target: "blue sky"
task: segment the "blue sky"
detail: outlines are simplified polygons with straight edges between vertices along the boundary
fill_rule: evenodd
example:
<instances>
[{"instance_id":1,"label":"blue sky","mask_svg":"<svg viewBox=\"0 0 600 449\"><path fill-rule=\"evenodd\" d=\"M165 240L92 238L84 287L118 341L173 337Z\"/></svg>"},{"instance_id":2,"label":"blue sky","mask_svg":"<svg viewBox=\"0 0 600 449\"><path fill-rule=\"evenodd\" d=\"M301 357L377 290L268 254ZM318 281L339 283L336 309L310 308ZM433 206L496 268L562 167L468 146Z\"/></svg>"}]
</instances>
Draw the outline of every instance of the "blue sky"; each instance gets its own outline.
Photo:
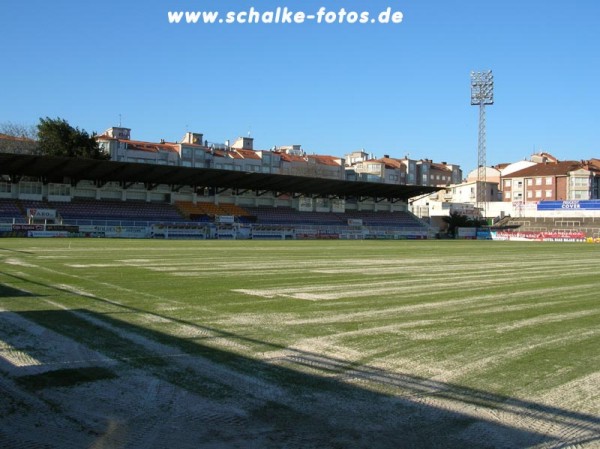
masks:
<instances>
[{"instance_id":1,"label":"blue sky","mask_svg":"<svg viewBox=\"0 0 600 449\"><path fill-rule=\"evenodd\" d=\"M179 140L187 130L204 133L209 141L220 142L251 133L259 150L278 145L301 144L306 151L339 156L362 147L376 156L423 158L460 164L465 173L476 167L478 109L470 105L470 70L494 70L496 103L487 109L487 162L492 164L523 159L535 151L546 150L561 159L583 159L600 156L600 56L600 2L593 0L493 0L343 0L251 0L151 0L143 1L3 0L0 9L0 123L36 124L40 117L60 117L85 130L99 132L121 121L132 130L132 137L141 140ZM264 10L282 6L312 14L324 5L328 10L369 11L372 15L389 7L404 12L402 24L315 24L176 25L167 23L167 11L241 11L253 7Z\"/></svg>"}]
</instances>

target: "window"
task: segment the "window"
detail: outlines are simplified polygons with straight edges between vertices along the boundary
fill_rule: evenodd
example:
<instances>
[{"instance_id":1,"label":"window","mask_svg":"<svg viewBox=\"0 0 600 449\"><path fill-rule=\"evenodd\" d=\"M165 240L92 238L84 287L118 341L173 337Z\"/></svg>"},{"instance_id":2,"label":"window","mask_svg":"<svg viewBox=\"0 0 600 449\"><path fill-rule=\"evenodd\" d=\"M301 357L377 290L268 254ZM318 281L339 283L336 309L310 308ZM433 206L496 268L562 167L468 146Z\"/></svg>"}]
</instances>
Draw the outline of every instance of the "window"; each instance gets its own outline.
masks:
<instances>
[{"instance_id":1,"label":"window","mask_svg":"<svg viewBox=\"0 0 600 449\"><path fill-rule=\"evenodd\" d=\"M545 191L545 197L547 198L551 198L552 196L552 190L550 189Z\"/></svg>"},{"instance_id":2,"label":"window","mask_svg":"<svg viewBox=\"0 0 600 449\"><path fill-rule=\"evenodd\" d=\"M546 178L546 185L552 185L553 183L553 177L549 176L547 177Z\"/></svg>"},{"instance_id":3,"label":"window","mask_svg":"<svg viewBox=\"0 0 600 449\"><path fill-rule=\"evenodd\" d=\"M48 183L48 195L57 196L70 196L71 192L71 186L68 184L54 184L50 183L49 185Z\"/></svg>"},{"instance_id":4,"label":"window","mask_svg":"<svg viewBox=\"0 0 600 449\"><path fill-rule=\"evenodd\" d=\"M536 190L535 195L536 198L541 198L542 196L542 191L540 190Z\"/></svg>"},{"instance_id":5,"label":"window","mask_svg":"<svg viewBox=\"0 0 600 449\"><path fill-rule=\"evenodd\" d=\"M529 199L533 198L533 191L529 190L527 193L527 198Z\"/></svg>"},{"instance_id":6,"label":"window","mask_svg":"<svg viewBox=\"0 0 600 449\"><path fill-rule=\"evenodd\" d=\"M532 186L533 184L533 179L529 178L526 182L527 182L527 186Z\"/></svg>"},{"instance_id":7,"label":"window","mask_svg":"<svg viewBox=\"0 0 600 449\"><path fill-rule=\"evenodd\" d=\"M7 182L0 182L0 193L10 193L11 191L11 183Z\"/></svg>"},{"instance_id":8,"label":"window","mask_svg":"<svg viewBox=\"0 0 600 449\"><path fill-rule=\"evenodd\" d=\"M539 186L540 185L542 185L542 180L544 180L540 177L537 177L535 180L535 184Z\"/></svg>"},{"instance_id":9,"label":"window","mask_svg":"<svg viewBox=\"0 0 600 449\"><path fill-rule=\"evenodd\" d=\"M507 180L504 180L504 187L506 188L510 188L512 183L513 182L509 179L505 179Z\"/></svg>"},{"instance_id":10,"label":"window","mask_svg":"<svg viewBox=\"0 0 600 449\"><path fill-rule=\"evenodd\" d=\"M507 199L507 200L511 199L511 193L512 192L509 191L505 192L505 199Z\"/></svg>"},{"instance_id":11,"label":"window","mask_svg":"<svg viewBox=\"0 0 600 449\"><path fill-rule=\"evenodd\" d=\"M589 187L589 178L579 177L573 177L575 178L571 178L571 185L575 187Z\"/></svg>"},{"instance_id":12,"label":"window","mask_svg":"<svg viewBox=\"0 0 600 449\"><path fill-rule=\"evenodd\" d=\"M41 195L42 193L42 185L41 183L29 182L21 182L20 185L20 193L27 194L32 194Z\"/></svg>"}]
</instances>

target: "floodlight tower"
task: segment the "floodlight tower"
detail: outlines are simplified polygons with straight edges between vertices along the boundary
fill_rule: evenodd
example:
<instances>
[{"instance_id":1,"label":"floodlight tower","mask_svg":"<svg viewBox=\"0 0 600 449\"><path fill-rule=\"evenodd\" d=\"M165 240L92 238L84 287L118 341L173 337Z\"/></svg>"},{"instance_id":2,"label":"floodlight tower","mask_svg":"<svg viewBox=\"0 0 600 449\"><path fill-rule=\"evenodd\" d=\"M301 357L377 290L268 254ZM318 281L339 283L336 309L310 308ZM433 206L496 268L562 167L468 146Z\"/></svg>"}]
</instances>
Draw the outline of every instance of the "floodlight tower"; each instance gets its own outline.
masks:
<instances>
[{"instance_id":1,"label":"floodlight tower","mask_svg":"<svg viewBox=\"0 0 600 449\"><path fill-rule=\"evenodd\" d=\"M471 72L471 105L479 105L479 124L478 147L478 167L476 189L476 196L477 206L480 211L485 210L486 198L485 192L486 188L486 133L485 106L494 104L493 91L493 75L491 70L479 72Z\"/></svg>"}]
</instances>

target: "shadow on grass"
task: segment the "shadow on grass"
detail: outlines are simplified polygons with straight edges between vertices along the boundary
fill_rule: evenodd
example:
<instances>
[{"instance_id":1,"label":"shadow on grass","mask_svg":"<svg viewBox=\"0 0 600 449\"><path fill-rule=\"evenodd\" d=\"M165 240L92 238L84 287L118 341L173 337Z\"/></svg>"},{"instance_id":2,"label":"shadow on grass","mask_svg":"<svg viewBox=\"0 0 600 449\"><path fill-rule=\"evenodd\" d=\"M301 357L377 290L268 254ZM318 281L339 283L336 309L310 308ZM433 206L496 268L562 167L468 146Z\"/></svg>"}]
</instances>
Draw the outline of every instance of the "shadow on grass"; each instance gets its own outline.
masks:
<instances>
[{"instance_id":1,"label":"shadow on grass","mask_svg":"<svg viewBox=\"0 0 600 449\"><path fill-rule=\"evenodd\" d=\"M220 447L350 447L381 448L438 447L442 448L547 447L600 442L600 418L592 416L406 374L391 373L378 368L351 364L346 361L306 351L286 350L282 358L263 361L211 346L206 342L181 338L148 329L105 315L81 309L18 312L20 316L71 339L124 364L143 371L199 397L225 403L235 402L244 412L244 418L233 423L228 421L205 423L194 429L194 423L182 423L189 435L193 434L209 446L208 441ZM234 339L268 345L275 349L283 348L182 321L187 325ZM181 434L171 432L168 442L173 447L187 447ZM568 441L544 429L567 428ZM69 374L72 378L94 381L95 373ZM111 373L98 366L98 380L111 379ZM60 378L45 374L53 380L39 388L60 386ZM502 413L509 420L495 420L492 415ZM224 425L228 425L227 438L222 435ZM477 413L483 409L490 411L488 415ZM237 436L233 446L226 443ZM19 382L29 382L25 376Z\"/></svg>"},{"instance_id":2,"label":"shadow on grass","mask_svg":"<svg viewBox=\"0 0 600 449\"><path fill-rule=\"evenodd\" d=\"M17 297L15 298L22 297L30 297L39 296L26 291L15 288L4 284L0 284L0 298Z\"/></svg>"},{"instance_id":3,"label":"shadow on grass","mask_svg":"<svg viewBox=\"0 0 600 449\"><path fill-rule=\"evenodd\" d=\"M30 255L34 254L33 252L29 251L21 250L17 250L12 248L8 248L0 247L0 251L5 251L19 254L23 254Z\"/></svg>"},{"instance_id":4,"label":"shadow on grass","mask_svg":"<svg viewBox=\"0 0 600 449\"><path fill-rule=\"evenodd\" d=\"M101 380L113 379L117 377L113 371L102 367L83 367L81 368L72 368L60 369L52 371L47 371L39 374L20 376L17 378L17 382L24 387L31 390L36 390L53 387L69 387L89 382L93 382Z\"/></svg>"},{"instance_id":5,"label":"shadow on grass","mask_svg":"<svg viewBox=\"0 0 600 449\"><path fill-rule=\"evenodd\" d=\"M306 351L292 349L214 328L120 304L90 294L80 295L70 290L12 275L16 279L112 306L111 316L86 310L52 310L17 312L20 316L115 360L176 386L189 395L225 404L236 403L242 417L204 422L181 422L186 434L169 430L167 416L157 424L164 435L162 442L172 447L298 447L429 448L562 447L579 444L600 444L600 421L599 417L406 374L392 372ZM193 328L201 335L196 338L182 338L136 325L124 319L127 314L142 314ZM278 359L260 360L210 345L212 337L282 352ZM89 382L100 381L116 382L98 366L100 377L88 376ZM57 387L60 382L53 380L40 389ZM71 372L75 386L80 375ZM131 441L124 447L143 447ZM121 372L111 367L118 377Z\"/></svg>"}]
</instances>

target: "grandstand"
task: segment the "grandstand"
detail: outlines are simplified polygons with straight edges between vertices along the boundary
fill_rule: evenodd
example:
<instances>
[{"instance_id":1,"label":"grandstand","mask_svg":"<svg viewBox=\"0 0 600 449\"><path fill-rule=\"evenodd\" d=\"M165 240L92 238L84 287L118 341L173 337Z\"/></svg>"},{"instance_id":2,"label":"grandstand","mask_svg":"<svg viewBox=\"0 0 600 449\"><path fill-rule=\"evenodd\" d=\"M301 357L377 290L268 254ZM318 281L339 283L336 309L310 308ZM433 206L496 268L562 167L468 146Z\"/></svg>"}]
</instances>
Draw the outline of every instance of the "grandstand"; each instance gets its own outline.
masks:
<instances>
[{"instance_id":1,"label":"grandstand","mask_svg":"<svg viewBox=\"0 0 600 449\"><path fill-rule=\"evenodd\" d=\"M0 223L20 225L42 223L54 225L75 226L87 234L92 226L96 230L118 226L122 229L146 227L146 236L156 235L154 228L177 230L185 227L188 238L194 235L188 231L197 225L203 238L295 238L301 236L305 238L385 238L426 238L429 230L422 222L408 212L362 212L356 211L345 213L299 211L291 207L271 207L265 206L244 208L235 204L181 201L174 204L133 201L74 199L62 202L0 199ZM51 219L32 217L28 211L50 210L55 211ZM207 233L206 225L212 231Z\"/></svg>"},{"instance_id":2,"label":"grandstand","mask_svg":"<svg viewBox=\"0 0 600 449\"><path fill-rule=\"evenodd\" d=\"M592 238L600 238L600 216L596 217L572 216L565 216L563 217L521 217L509 218L504 222L504 227L520 232L569 232L575 230L585 233L586 236Z\"/></svg>"},{"instance_id":3,"label":"grandstand","mask_svg":"<svg viewBox=\"0 0 600 449\"><path fill-rule=\"evenodd\" d=\"M278 239L314 238L338 239L422 239L431 236L431 229L408 211L407 198L434 188L419 186L403 186L351 181L337 181L285 175L267 175L207 169L180 168L153 166L149 168L140 164L0 154L0 236L88 236L158 238Z\"/></svg>"}]
</instances>

